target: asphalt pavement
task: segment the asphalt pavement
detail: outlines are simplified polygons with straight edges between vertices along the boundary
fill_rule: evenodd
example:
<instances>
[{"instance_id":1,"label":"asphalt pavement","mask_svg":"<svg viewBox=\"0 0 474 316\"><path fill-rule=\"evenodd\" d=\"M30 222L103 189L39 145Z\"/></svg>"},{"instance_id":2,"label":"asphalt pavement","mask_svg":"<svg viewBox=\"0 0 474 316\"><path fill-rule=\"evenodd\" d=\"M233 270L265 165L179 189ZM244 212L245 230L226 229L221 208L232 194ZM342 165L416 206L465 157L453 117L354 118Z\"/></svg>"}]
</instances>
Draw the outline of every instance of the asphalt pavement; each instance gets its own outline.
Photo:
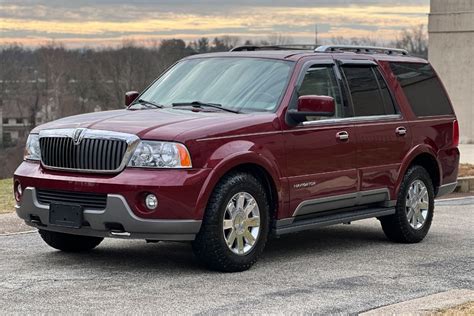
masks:
<instances>
[{"instance_id":1,"label":"asphalt pavement","mask_svg":"<svg viewBox=\"0 0 474 316\"><path fill-rule=\"evenodd\" d=\"M411 245L394 244L386 240L378 221L374 219L355 222L350 225L340 225L286 236L271 240L259 262L248 272L230 274L211 272L198 265L192 254L190 245L185 243L169 243L147 244L141 241L106 240L93 252L86 254L67 254L55 251L44 244L37 233L5 236L0 236L0 313L142 313L203 314L278 313L353 314L383 306L451 290L474 289L474 198L438 202L432 229L423 243Z\"/></svg>"}]
</instances>

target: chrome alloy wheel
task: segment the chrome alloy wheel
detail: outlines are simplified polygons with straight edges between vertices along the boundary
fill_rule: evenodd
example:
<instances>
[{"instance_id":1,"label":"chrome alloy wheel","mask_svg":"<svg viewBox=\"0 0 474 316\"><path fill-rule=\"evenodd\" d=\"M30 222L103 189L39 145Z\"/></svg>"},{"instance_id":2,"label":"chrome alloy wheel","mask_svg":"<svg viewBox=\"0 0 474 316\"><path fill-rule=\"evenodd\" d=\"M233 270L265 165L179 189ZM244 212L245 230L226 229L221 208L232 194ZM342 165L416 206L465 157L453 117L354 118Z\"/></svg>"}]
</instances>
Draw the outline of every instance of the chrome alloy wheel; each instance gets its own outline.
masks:
<instances>
[{"instance_id":1,"label":"chrome alloy wheel","mask_svg":"<svg viewBox=\"0 0 474 316\"><path fill-rule=\"evenodd\" d=\"M233 253L240 255L246 255L252 250L256 243L260 232L260 216L258 204L253 196L245 192L239 192L230 199L225 210L223 221L223 232L226 244Z\"/></svg>"},{"instance_id":2,"label":"chrome alloy wheel","mask_svg":"<svg viewBox=\"0 0 474 316\"><path fill-rule=\"evenodd\" d=\"M406 212L408 221L411 227L418 230L422 228L428 216L430 205L429 196L428 191L426 186L423 182L419 180L415 180L410 186L406 196Z\"/></svg>"}]
</instances>

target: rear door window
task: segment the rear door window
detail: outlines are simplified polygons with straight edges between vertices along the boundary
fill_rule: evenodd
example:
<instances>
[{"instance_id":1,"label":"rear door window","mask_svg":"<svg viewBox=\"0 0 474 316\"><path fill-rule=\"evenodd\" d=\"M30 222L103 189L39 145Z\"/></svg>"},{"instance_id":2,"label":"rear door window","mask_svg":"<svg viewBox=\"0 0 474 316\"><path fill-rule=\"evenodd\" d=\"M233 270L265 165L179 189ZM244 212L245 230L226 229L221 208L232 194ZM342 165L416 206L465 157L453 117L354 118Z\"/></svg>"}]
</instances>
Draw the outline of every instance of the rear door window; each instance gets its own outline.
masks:
<instances>
[{"instance_id":1,"label":"rear door window","mask_svg":"<svg viewBox=\"0 0 474 316\"><path fill-rule=\"evenodd\" d=\"M415 114L419 117L427 116L448 115L453 114L453 110L448 97L438 77L430 64L394 62L393 62L389 64L394 74L397 78Z\"/></svg>"},{"instance_id":2,"label":"rear door window","mask_svg":"<svg viewBox=\"0 0 474 316\"><path fill-rule=\"evenodd\" d=\"M354 109L354 113L356 117L367 116L391 115L396 113L394 105L385 82L376 67L364 66L356 66L350 65L342 67L350 92Z\"/></svg>"}]
</instances>

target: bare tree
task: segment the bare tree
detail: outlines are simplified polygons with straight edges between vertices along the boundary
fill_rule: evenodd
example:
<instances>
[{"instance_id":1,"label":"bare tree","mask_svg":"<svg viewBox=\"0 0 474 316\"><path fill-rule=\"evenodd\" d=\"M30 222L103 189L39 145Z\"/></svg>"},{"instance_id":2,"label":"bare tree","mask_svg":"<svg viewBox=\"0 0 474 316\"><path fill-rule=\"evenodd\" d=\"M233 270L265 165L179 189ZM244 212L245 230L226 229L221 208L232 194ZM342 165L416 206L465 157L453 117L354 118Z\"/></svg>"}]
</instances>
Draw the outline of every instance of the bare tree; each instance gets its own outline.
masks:
<instances>
[{"instance_id":1,"label":"bare tree","mask_svg":"<svg viewBox=\"0 0 474 316\"><path fill-rule=\"evenodd\" d=\"M239 37L235 36L222 36L221 39L224 44L224 46L230 49L231 49L240 45L241 40Z\"/></svg>"},{"instance_id":2,"label":"bare tree","mask_svg":"<svg viewBox=\"0 0 474 316\"><path fill-rule=\"evenodd\" d=\"M262 41L263 42L266 44L268 43L268 45L286 45L293 44L294 42L293 38L291 36L280 33L273 33L268 35L266 40Z\"/></svg>"},{"instance_id":3,"label":"bare tree","mask_svg":"<svg viewBox=\"0 0 474 316\"><path fill-rule=\"evenodd\" d=\"M355 37L347 38L340 36L336 36L338 37L331 37L328 41L327 39L327 44L342 45L348 45L367 46L379 46L383 45L378 41L369 37Z\"/></svg>"},{"instance_id":4,"label":"bare tree","mask_svg":"<svg viewBox=\"0 0 474 316\"><path fill-rule=\"evenodd\" d=\"M413 55L425 58L429 57L428 56L428 34L425 25L422 24L408 29L404 29L394 42L392 42L392 45L409 51Z\"/></svg>"},{"instance_id":5,"label":"bare tree","mask_svg":"<svg viewBox=\"0 0 474 316\"><path fill-rule=\"evenodd\" d=\"M67 58L68 53L62 44L53 41L38 49L38 56L40 60L40 70L44 77L45 81L45 91L47 104L44 105L42 109L44 112L44 120L49 121L57 118L61 116L62 109L65 105L62 100L66 93L66 74L69 68Z\"/></svg>"}]
</instances>

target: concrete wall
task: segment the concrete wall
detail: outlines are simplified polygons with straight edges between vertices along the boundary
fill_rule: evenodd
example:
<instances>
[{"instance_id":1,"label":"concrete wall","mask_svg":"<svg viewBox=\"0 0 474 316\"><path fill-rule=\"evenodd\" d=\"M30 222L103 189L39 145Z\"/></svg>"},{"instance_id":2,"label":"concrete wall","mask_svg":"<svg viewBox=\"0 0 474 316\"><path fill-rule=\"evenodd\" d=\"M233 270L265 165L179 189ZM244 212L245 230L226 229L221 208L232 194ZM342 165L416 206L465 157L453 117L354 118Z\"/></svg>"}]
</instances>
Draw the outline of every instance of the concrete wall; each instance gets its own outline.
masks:
<instances>
[{"instance_id":1,"label":"concrete wall","mask_svg":"<svg viewBox=\"0 0 474 316\"><path fill-rule=\"evenodd\" d=\"M1 99L0 101L0 148L3 148L3 108L1 104Z\"/></svg>"},{"instance_id":2,"label":"concrete wall","mask_svg":"<svg viewBox=\"0 0 474 316\"><path fill-rule=\"evenodd\" d=\"M461 142L466 143L474 143L474 22L474 0L431 0L431 12L429 18L429 59L439 74L448 91L458 116L461 129Z\"/></svg>"}]
</instances>

